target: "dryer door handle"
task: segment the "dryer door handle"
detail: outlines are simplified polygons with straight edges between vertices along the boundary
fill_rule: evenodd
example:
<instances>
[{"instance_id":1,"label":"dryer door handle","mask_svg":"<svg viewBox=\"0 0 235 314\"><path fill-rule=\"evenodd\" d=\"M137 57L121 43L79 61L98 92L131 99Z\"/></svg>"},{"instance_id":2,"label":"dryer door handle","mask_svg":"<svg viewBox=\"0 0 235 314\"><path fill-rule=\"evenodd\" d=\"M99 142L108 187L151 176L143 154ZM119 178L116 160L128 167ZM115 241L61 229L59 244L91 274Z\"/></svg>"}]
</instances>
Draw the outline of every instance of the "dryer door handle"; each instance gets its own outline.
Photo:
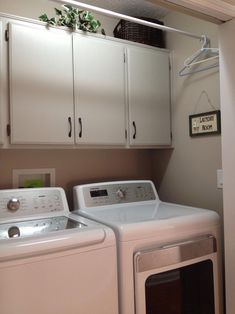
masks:
<instances>
[{"instance_id":1,"label":"dryer door handle","mask_svg":"<svg viewBox=\"0 0 235 314\"><path fill-rule=\"evenodd\" d=\"M183 262L189 260L205 256L217 252L216 239L211 235L207 235L205 236L187 240L183 242L175 243L167 245L146 251L138 252L135 254L136 268L136 272L142 272L167 266Z\"/></svg>"}]
</instances>

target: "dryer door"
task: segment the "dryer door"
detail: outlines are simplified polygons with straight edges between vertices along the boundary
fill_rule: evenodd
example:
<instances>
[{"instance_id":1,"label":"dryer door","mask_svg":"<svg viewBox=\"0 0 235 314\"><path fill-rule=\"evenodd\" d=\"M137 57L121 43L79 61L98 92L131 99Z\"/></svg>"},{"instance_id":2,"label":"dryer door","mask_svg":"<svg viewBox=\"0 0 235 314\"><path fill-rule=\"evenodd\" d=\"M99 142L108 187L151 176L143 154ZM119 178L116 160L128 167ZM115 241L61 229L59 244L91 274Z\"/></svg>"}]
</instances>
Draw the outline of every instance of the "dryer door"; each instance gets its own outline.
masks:
<instances>
[{"instance_id":1,"label":"dryer door","mask_svg":"<svg viewBox=\"0 0 235 314\"><path fill-rule=\"evenodd\" d=\"M135 273L135 290L136 314L220 314L218 291L218 270L217 261L216 242L214 236L205 236L187 241L143 251L136 253L134 257Z\"/></svg>"}]
</instances>

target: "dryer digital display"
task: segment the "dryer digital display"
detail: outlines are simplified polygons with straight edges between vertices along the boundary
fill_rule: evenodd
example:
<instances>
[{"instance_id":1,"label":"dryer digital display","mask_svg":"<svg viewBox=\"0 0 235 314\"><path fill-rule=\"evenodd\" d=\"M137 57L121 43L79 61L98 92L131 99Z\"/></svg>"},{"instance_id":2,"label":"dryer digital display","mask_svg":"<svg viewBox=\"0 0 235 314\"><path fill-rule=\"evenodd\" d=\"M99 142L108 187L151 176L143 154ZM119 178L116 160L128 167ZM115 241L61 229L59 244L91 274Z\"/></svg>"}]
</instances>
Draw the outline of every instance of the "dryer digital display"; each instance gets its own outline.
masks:
<instances>
[{"instance_id":1,"label":"dryer digital display","mask_svg":"<svg viewBox=\"0 0 235 314\"><path fill-rule=\"evenodd\" d=\"M108 196L108 194L107 190L92 190L94 191L90 191L91 198L92 197L99 197Z\"/></svg>"}]
</instances>

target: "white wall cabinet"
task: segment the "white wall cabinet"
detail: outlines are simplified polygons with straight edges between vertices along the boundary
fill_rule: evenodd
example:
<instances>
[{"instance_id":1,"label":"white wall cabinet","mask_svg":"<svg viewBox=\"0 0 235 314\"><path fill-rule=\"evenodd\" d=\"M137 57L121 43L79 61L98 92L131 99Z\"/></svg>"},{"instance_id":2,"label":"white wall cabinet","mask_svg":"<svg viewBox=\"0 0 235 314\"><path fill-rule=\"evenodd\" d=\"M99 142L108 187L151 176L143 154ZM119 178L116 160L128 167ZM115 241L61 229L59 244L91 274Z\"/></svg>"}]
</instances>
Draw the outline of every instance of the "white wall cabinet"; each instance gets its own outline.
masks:
<instances>
[{"instance_id":1,"label":"white wall cabinet","mask_svg":"<svg viewBox=\"0 0 235 314\"><path fill-rule=\"evenodd\" d=\"M101 145L125 145L126 141L125 134L125 75L124 52L124 46L119 43L84 35L73 34L74 60L74 83L76 133L75 140L76 144Z\"/></svg>"},{"instance_id":2,"label":"white wall cabinet","mask_svg":"<svg viewBox=\"0 0 235 314\"><path fill-rule=\"evenodd\" d=\"M9 56L9 80L10 102L9 122L11 130L9 147L20 147L30 145L69 145L73 147L88 146L153 147L171 144L170 133L170 94L169 55L167 51L132 43L79 33L75 33L51 27L47 29L43 26L36 23L28 23L11 19L4 22L8 26L9 32L8 52Z\"/></svg>"},{"instance_id":3,"label":"white wall cabinet","mask_svg":"<svg viewBox=\"0 0 235 314\"><path fill-rule=\"evenodd\" d=\"M10 106L11 144L71 144L75 141L72 133L73 119L73 85L72 42L70 34L53 28L49 30L33 25L31 27L19 24L9 23L9 70Z\"/></svg>"},{"instance_id":4,"label":"white wall cabinet","mask_svg":"<svg viewBox=\"0 0 235 314\"><path fill-rule=\"evenodd\" d=\"M129 47L127 48L128 60L128 92L129 114L129 124L130 146L146 146L167 145L171 145L170 120L170 81L169 58L169 53L164 51L156 50L151 48Z\"/></svg>"}]
</instances>

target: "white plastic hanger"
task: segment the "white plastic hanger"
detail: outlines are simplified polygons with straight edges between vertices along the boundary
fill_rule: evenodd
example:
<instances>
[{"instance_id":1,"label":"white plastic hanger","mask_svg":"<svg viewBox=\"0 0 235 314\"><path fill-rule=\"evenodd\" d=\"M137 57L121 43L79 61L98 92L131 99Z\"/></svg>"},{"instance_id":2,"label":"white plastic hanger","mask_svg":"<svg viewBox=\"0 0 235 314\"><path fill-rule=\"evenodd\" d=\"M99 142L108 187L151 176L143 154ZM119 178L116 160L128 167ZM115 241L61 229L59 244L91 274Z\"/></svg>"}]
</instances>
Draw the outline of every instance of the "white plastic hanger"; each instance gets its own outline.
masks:
<instances>
[{"instance_id":1,"label":"white plastic hanger","mask_svg":"<svg viewBox=\"0 0 235 314\"><path fill-rule=\"evenodd\" d=\"M217 48L210 48L208 47L209 43L208 37L204 36L202 48L197 51L191 56L187 58L184 62L184 66L182 70L179 72L179 76L184 76L199 72L201 72L209 69L214 68L219 66L219 62L214 63L201 68L193 69L192 69L194 66L214 60L219 59L219 49Z\"/></svg>"}]
</instances>

